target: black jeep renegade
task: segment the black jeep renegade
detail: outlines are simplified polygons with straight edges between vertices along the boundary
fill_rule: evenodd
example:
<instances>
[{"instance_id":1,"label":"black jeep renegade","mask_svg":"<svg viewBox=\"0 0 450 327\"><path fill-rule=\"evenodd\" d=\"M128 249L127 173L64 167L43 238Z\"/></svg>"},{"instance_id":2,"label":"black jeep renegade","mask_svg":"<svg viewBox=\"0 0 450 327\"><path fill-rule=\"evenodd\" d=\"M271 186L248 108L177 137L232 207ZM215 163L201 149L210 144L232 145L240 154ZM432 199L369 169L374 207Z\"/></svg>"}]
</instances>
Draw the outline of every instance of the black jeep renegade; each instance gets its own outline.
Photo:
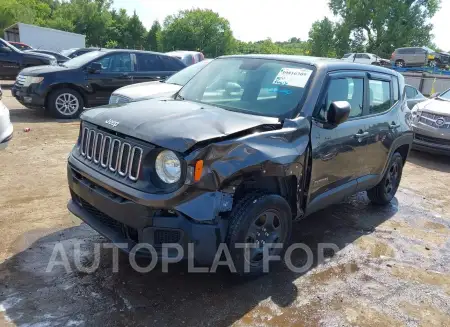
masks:
<instances>
[{"instance_id":1,"label":"black jeep renegade","mask_svg":"<svg viewBox=\"0 0 450 327\"><path fill-rule=\"evenodd\" d=\"M366 191L372 203L381 205L390 203L398 189L404 165L414 137L404 118L408 112L404 92L404 78L394 71L371 65L362 65L321 58L273 55L222 56L211 62L174 96L88 110L82 115L79 139L68 160L68 179L72 197L68 205L69 210L115 243L127 243L130 250L137 243L149 243L160 256L163 243L177 243L187 250L189 243L194 244L194 260L202 265L211 263L220 244L226 243L238 272L244 273L244 263L250 264L250 273L262 272L262 247L268 243L288 244L293 222L359 191ZM237 243L251 244L249 255L244 255L244 249L235 247ZM284 249L274 249L274 253L281 253Z\"/></svg>"}]
</instances>

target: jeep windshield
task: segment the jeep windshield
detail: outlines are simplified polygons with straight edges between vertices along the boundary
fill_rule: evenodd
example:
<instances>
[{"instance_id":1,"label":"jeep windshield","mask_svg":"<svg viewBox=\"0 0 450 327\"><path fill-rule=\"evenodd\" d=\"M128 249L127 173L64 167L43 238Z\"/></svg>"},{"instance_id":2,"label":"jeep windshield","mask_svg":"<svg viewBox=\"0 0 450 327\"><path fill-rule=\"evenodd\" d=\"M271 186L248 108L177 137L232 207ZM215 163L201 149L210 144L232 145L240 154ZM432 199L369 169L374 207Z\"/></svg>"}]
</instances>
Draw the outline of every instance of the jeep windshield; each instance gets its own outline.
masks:
<instances>
[{"instance_id":1,"label":"jeep windshield","mask_svg":"<svg viewBox=\"0 0 450 327\"><path fill-rule=\"evenodd\" d=\"M257 115L276 117L281 119L291 117L303 100L308 88L312 73L314 68L310 65L271 59L247 58L236 57L216 59L209 64L190 80L178 93L177 98L216 106L228 110Z\"/></svg>"}]
</instances>

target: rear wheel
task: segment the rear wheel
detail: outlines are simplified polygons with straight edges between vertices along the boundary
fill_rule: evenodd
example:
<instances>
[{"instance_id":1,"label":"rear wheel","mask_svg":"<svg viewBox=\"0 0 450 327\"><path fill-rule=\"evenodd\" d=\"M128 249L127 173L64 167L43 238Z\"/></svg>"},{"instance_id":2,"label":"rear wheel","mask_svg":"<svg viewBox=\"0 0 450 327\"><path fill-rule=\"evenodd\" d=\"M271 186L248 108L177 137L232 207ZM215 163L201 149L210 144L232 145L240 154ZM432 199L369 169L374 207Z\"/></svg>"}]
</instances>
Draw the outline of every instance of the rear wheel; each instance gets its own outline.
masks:
<instances>
[{"instance_id":1,"label":"rear wheel","mask_svg":"<svg viewBox=\"0 0 450 327\"><path fill-rule=\"evenodd\" d=\"M385 175L378 185L371 189L367 191L368 196L372 203L381 205L385 205L389 203L394 197L398 189L401 179L403 167L403 158L397 151L392 157Z\"/></svg>"},{"instance_id":2,"label":"rear wheel","mask_svg":"<svg viewBox=\"0 0 450 327\"><path fill-rule=\"evenodd\" d=\"M267 247L268 254L273 255L282 255L289 241L292 227L292 215L290 207L287 201L281 196L274 194L265 194L256 192L248 195L238 202L231 214L230 219L230 225L227 237L227 243L235 266L238 274L243 275L261 275L264 271L264 247ZM276 243L282 244L280 248L272 247L267 245ZM244 245L248 249L239 248L239 244Z\"/></svg>"},{"instance_id":3,"label":"rear wheel","mask_svg":"<svg viewBox=\"0 0 450 327\"><path fill-rule=\"evenodd\" d=\"M402 60L398 60L395 62L395 66L402 68L405 67L405 62Z\"/></svg>"},{"instance_id":4,"label":"rear wheel","mask_svg":"<svg viewBox=\"0 0 450 327\"><path fill-rule=\"evenodd\" d=\"M84 106L84 102L82 97L77 91L67 88L54 90L49 96L48 101L48 107L52 115L57 118L68 119L75 118L79 116Z\"/></svg>"}]
</instances>

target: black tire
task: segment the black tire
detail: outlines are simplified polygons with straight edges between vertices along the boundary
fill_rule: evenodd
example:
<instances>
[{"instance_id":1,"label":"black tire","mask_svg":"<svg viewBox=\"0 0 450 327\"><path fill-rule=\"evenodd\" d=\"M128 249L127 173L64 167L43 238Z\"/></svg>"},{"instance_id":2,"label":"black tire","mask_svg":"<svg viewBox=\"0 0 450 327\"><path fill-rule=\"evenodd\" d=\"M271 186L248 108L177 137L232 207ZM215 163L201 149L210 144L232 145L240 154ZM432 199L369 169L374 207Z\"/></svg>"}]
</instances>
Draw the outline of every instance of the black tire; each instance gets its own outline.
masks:
<instances>
[{"instance_id":1,"label":"black tire","mask_svg":"<svg viewBox=\"0 0 450 327\"><path fill-rule=\"evenodd\" d=\"M395 61L395 66L403 68L404 66L405 68L405 62L402 60L399 60Z\"/></svg>"},{"instance_id":2,"label":"black tire","mask_svg":"<svg viewBox=\"0 0 450 327\"><path fill-rule=\"evenodd\" d=\"M80 93L73 89L69 88L61 88L63 89L58 89L52 92L51 93L48 98L47 103L49 111L54 118L66 119L70 119L77 118L80 114L84 107L84 102L83 98ZM66 108L61 108L61 106L65 106L64 99L67 99L67 106L70 106L70 108L66 107L67 111L65 114L63 111Z\"/></svg>"},{"instance_id":3,"label":"black tire","mask_svg":"<svg viewBox=\"0 0 450 327\"><path fill-rule=\"evenodd\" d=\"M371 65L380 66L380 63L378 62L372 62Z\"/></svg>"},{"instance_id":4,"label":"black tire","mask_svg":"<svg viewBox=\"0 0 450 327\"><path fill-rule=\"evenodd\" d=\"M397 152L395 152L390 160L388 168L383 178L378 185L371 189L366 192L371 202L378 205L385 205L389 203L394 197L399 186L401 179L403 167L403 157Z\"/></svg>"},{"instance_id":5,"label":"black tire","mask_svg":"<svg viewBox=\"0 0 450 327\"><path fill-rule=\"evenodd\" d=\"M264 270L263 260L248 261L245 255L246 251L241 248L236 248L235 244L242 243L264 244L269 243L282 243L283 247L279 249L273 249L270 255L278 255L282 256L290 239L292 227L292 214L291 209L287 201L281 196L274 194L266 194L259 192L254 192L247 195L237 203L232 211L230 218L230 224L226 240L236 270L239 275L256 276L263 274ZM265 225L259 226L263 216L265 223L273 222L272 227L277 225L272 232L267 226L264 230ZM260 233L269 235L256 236L255 228L260 228L265 231ZM249 271L245 271L245 266L249 266Z\"/></svg>"}]
</instances>

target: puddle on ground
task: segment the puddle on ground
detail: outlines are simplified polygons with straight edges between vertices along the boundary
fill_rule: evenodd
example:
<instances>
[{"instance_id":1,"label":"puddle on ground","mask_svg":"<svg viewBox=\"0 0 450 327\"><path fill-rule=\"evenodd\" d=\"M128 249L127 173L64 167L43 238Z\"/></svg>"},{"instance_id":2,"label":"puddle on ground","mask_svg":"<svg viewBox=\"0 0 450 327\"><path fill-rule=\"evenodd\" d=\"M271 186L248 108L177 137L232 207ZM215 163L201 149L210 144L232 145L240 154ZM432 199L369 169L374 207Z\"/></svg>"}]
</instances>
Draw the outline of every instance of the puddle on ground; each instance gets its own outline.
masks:
<instances>
[{"instance_id":1,"label":"puddle on ground","mask_svg":"<svg viewBox=\"0 0 450 327\"><path fill-rule=\"evenodd\" d=\"M375 238L371 236L362 236L353 243L362 250L368 252L371 257L376 258L387 257L391 258L395 257L395 252L393 248L386 243Z\"/></svg>"},{"instance_id":2,"label":"puddle on ground","mask_svg":"<svg viewBox=\"0 0 450 327\"><path fill-rule=\"evenodd\" d=\"M318 283L324 283L329 281L333 279L341 279L348 275L359 271L359 268L356 263L348 263L346 264L342 264L328 268L310 275L309 277L311 282Z\"/></svg>"},{"instance_id":3,"label":"puddle on ground","mask_svg":"<svg viewBox=\"0 0 450 327\"><path fill-rule=\"evenodd\" d=\"M402 302L399 307L409 316L419 321L419 327L425 327L436 326L446 327L450 325L450 317L447 313L443 312L432 306L424 303L420 305L415 305L408 302Z\"/></svg>"},{"instance_id":4,"label":"puddle on ground","mask_svg":"<svg viewBox=\"0 0 450 327\"><path fill-rule=\"evenodd\" d=\"M434 271L426 270L421 270L414 267L408 266L394 266L391 270L391 274L403 280L406 279L424 284L434 285L443 288L450 296L450 274L447 274Z\"/></svg>"}]
</instances>

